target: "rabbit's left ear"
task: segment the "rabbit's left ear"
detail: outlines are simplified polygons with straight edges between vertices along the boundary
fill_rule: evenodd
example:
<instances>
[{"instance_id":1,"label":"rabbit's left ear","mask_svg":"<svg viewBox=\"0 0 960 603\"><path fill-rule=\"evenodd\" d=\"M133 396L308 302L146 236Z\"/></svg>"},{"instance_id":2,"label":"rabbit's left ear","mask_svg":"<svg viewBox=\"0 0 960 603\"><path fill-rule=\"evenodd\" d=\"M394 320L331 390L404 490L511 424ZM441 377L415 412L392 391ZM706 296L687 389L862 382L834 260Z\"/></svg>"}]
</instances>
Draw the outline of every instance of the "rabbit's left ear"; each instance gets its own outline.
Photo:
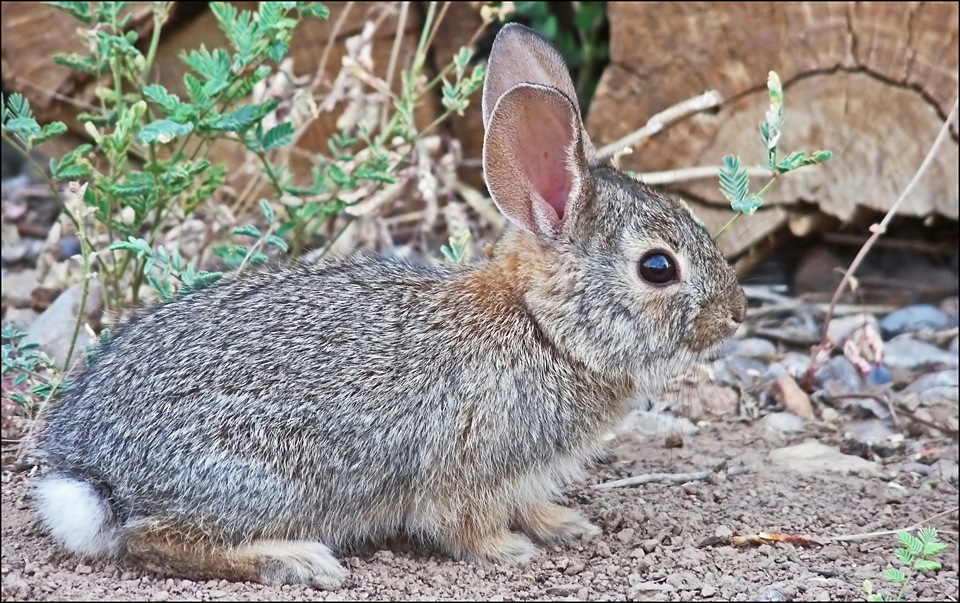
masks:
<instances>
[{"instance_id":1,"label":"rabbit's left ear","mask_svg":"<svg viewBox=\"0 0 960 603\"><path fill-rule=\"evenodd\" d=\"M576 113L580 113L576 91L563 58L550 43L532 30L519 24L507 24L498 32L491 50L482 95L482 111L484 127L487 128L494 109L501 96L516 85L524 83L533 84L555 88L567 96L574 105Z\"/></svg>"},{"instance_id":2,"label":"rabbit's left ear","mask_svg":"<svg viewBox=\"0 0 960 603\"><path fill-rule=\"evenodd\" d=\"M495 203L512 222L533 233L544 242L556 239L571 216L582 207L587 190L589 174L584 137L579 114L573 101L557 89L533 84L517 84L500 97L490 117L483 145L483 170L488 189Z\"/></svg>"}]
</instances>

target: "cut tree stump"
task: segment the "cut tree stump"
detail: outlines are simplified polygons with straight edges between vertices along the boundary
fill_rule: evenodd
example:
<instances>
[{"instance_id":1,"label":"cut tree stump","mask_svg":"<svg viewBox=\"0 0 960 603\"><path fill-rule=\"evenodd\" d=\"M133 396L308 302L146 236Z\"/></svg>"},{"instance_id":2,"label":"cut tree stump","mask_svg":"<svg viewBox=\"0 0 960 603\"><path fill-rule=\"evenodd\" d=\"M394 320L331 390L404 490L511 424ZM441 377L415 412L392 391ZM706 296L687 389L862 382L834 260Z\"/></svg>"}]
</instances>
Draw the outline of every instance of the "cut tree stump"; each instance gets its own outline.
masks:
<instances>
[{"instance_id":1,"label":"cut tree stump","mask_svg":"<svg viewBox=\"0 0 960 603\"><path fill-rule=\"evenodd\" d=\"M652 115L712 88L724 99L718 111L698 114L645 142L621 160L622 167L640 172L670 171L699 166L721 166L723 155L740 155L744 167L766 163L757 129L769 104L766 85L768 71L778 71L785 88L785 124L780 148L785 152L830 149L835 155L828 163L786 175L766 198L768 205L752 217L744 217L719 241L728 257L739 255L788 222L798 201L816 204L822 212L843 220L850 220L858 206L886 212L922 163L958 92L958 3L649 3L609 3L611 63L604 73L590 111L587 128L598 145L608 144L642 127ZM952 135L899 213L904 215L958 217L958 158L957 125L954 121ZM668 188L689 202L713 232L733 215L719 191L717 177L671 184ZM767 180L754 177L751 190L756 191Z\"/></svg>"}]
</instances>

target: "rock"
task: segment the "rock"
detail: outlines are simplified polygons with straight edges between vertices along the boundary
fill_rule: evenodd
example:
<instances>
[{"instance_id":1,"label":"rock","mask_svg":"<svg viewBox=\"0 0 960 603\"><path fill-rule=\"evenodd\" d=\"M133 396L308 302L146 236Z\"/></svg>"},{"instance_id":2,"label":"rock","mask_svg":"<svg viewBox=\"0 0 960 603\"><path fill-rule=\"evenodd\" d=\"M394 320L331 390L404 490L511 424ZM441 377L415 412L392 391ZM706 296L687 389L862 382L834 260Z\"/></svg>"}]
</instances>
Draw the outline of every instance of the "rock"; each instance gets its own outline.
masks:
<instances>
[{"instance_id":1,"label":"rock","mask_svg":"<svg viewBox=\"0 0 960 603\"><path fill-rule=\"evenodd\" d=\"M617 428L617 433L651 436L662 436L671 434L690 435L698 433L699 429L688 419L681 417L677 417L665 412L635 410L630 412Z\"/></svg>"},{"instance_id":2,"label":"rock","mask_svg":"<svg viewBox=\"0 0 960 603\"><path fill-rule=\"evenodd\" d=\"M667 408L673 409L676 413L695 422L703 419L706 415L717 416L736 413L739 407L740 395L738 391L726 385L715 383L701 383L694 384L681 384L666 391L661 394Z\"/></svg>"},{"instance_id":3,"label":"rock","mask_svg":"<svg viewBox=\"0 0 960 603\"><path fill-rule=\"evenodd\" d=\"M828 338L835 343L840 344L857 330L861 328L865 325L869 325L877 332L879 332L879 326L876 318L870 314L858 314L831 319L827 331Z\"/></svg>"},{"instance_id":4,"label":"rock","mask_svg":"<svg viewBox=\"0 0 960 603\"><path fill-rule=\"evenodd\" d=\"M21 329L26 329L36 320L39 315L37 312L29 308L18 308L12 307L7 309L3 319L3 324L12 324Z\"/></svg>"},{"instance_id":5,"label":"rock","mask_svg":"<svg viewBox=\"0 0 960 603\"><path fill-rule=\"evenodd\" d=\"M0 288L2 288L2 299L4 307L29 307L33 290L39 286L39 283L36 270L28 269L17 272L11 272L4 275L0 281Z\"/></svg>"},{"instance_id":6,"label":"rock","mask_svg":"<svg viewBox=\"0 0 960 603\"><path fill-rule=\"evenodd\" d=\"M903 308L890 313L880 321L880 329L885 339L889 339L902 334L926 329L935 331L945 328L949 325L949 317L942 311L934 306L927 304L919 304Z\"/></svg>"},{"instance_id":7,"label":"rock","mask_svg":"<svg viewBox=\"0 0 960 603\"><path fill-rule=\"evenodd\" d=\"M862 398L849 398L841 400L841 408L846 411L854 409L858 411L859 416L873 416L885 421L891 419L891 414L889 406L871 397L864 397Z\"/></svg>"},{"instance_id":8,"label":"rock","mask_svg":"<svg viewBox=\"0 0 960 603\"><path fill-rule=\"evenodd\" d=\"M703 598L708 598L713 597L716 593L716 589L709 585L704 585L700 590L700 596Z\"/></svg>"},{"instance_id":9,"label":"rock","mask_svg":"<svg viewBox=\"0 0 960 603\"><path fill-rule=\"evenodd\" d=\"M785 354L780 361L771 365L771 369L775 366L782 367L785 373L797 379L803 378L809 370L810 362L810 357L806 354L792 351Z\"/></svg>"},{"instance_id":10,"label":"rock","mask_svg":"<svg viewBox=\"0 0 960 603\"><path fill-rule=\"evenodd\" d=\"M932 465L932 473L941 477L941 478L954 484L958 483L958 478L960 478L960 467L956 461L949 459L941 459Z\"/></svg>"},{"instance_id":11,"label":"rock","mask_svg":"<svg viewBox=\"0 0 960 603\"><path fill-rule=\"evenodd\" d=\"M901 337L888 342L885 347L885 364L892 368L901 368L911 370L915 370L925 366L937 365L941 364L955 367L960 365L957 355L940 349L932 344L914 339Z\"/></svg>"},{"instance_id":12,"label":"rock","mask_svg":"<svg viewBox=\"0 0 960 603\"><path fill-rule=\"evenodd\" d=\"M956 354L960 353L960 336L955 336L950 343L948 348L951 353Z\"/></svg>"},{"instance_id":13,"label":"rock","mask_svg":"<svg viewBox=\"0 0 960 603\"><path fill-rule=\"evenodd\" d=\"M737 344L736 353L742 357L764 359L776 356L777 352L775 344L766 339L753 337L740 340Z\"/></svg>"},{"instance_id":14,"label":"rock","mask_svg":"<svg viewBox=\"0 0 960 603\"><path fill-rule=\"evenodd\" d=\"M761 423L766 430L775 434L786 434L803 432L805 429L805 423L803 419L796 415L788 412L777 412L768 415L762 419Z\"/></svg>"},{"instance_id":15,"label":"rock","mask_svg":"<svg viewBox=\"0 0 960 603\"><path fill-rule=\"evenodd\" d=\"M75 235L68 235L60 239L57 254L57 261L63 261L81 253L81 246Z\"/></svg>"},{"instance_id":16,"label":"rock","mask_svg":"<svg viewBox=\"0 0 960 603\"><path fill-rule=\"evenodd\" d=\"M886 366L880 365L873 365L870 372L867 376L866 380L869 385L884 385L890 383L892 379L892 373Z\"/></svg>"},{"instance_id":17,"label":"rock","mask_svg":"<svg viewBox=\"0 0 960 603\"><path fill-rule=\"evenodd\" d=\"M905 473L916 473L920 475L929 475L931 472L931 467L922 463L914 462L905 462L900 467L900 472Z\"/></svg>"},{"instance_id":18,"label":"rock","mask_svg":"<svg viewBox=\"0 0 960 603\"><path fill-rule=\"evenodd\" d=\"M782 375L775 380L771 386L771 390L774 396L785 410L805 420L811 420L814 416L812 406L808 395L804 392L790 375Z\"/></svg>"},{"instance_id":19,"label":"rock","mask_svg":"<svg viewBox=\"0 0 960 603\"><path fill-rule=\"evenodd\" d=\"M724 525L718 525L715 530L715 537L722 539L728 539L733 536L733 530L728 527Z\"/></svg>"},{"instance_id":20,"label":"rock","mask_svg":"<svg viewBox=\"0 0 960 603\"><path fill-rule=\"evenodd\" d=\"M869 477L878 477L880 473L875 463L856 456L843 454L840 451L814 440L809 440L804 443L777 449L770 452L769 457L771 462L788 470L808 475L814 475L827 471L846 474L854 473Z\"/></svg>"},{"instance_id":21,"label":"rock","mask_svg":"<svg viewBox=\"0 0 960 603\"><path fill-rule=\"evenodd\" d=\"M921 392L919 396L920 402L928 405L943 402L951 402L955 403L960 401L960 389L956 386L941 386L929 388Z\"/></svg>"},{"instance_id":22,"label":"rock","mask_svg":"<svg viewBox=\"0 0 960 603\"><path fill-rule=\"evenodd\" d=\"M714 361L713 369L719 381L732 385L741 387L752 385L758 377L766 373L768 368L764 363L758 360L737 355L731 355Z\"/></svg>"},{"instance_id":23,"label":"rock","mask_svg":"<svg viewBox=\"0 0 960 603\"><path fill-rule=\"evenodd\" d=\"M905 388L905 391L916 392L922 392L931 388L948 387L957 388L960 384L960 370L954 369L932 372L922 376Z\"/></svg>"},{"instance_id":24,"label":"rock","mask_svg":"<svg viewBox=\"0 0 960 603\"><path fill-rule=\"evenodd\" d=\"M841 355L833 357L829 361L816 371L814 378L815 384L822 389L828 381L836 381L846 392L856 392L862 390L863 386L863 380L858 370L846 357Z\"/></svg>"},{"instance_id":25,"label":"rock","mask_svg":"<svg viewBox=\"0 0 960 603\"><path fill-rule=\"evenodd\" d=\"M874 445L885 441L895 433L879 419L872 419L865 422L853 435L855 439L867 445Z\"/></svg>"},{"instance_id":26,"label":"rock","mask_svg":"<svg viewBox=\"0 0 960 603\"><path fill-rule=\"evenodd\" d=\"M655 539L646 539L640 542L640 546L647 555L655 551L660 545L659 540Z\"/></svg>"},{"instance_id":27,"label":"rock","mask_svg":"<svg viewBox=\"0 0 960 603\"><path fill-rule=\"evenodd\" d=\"M24 341L37 343L58 365L62 365L68 352L75 324L77 308L82 294L82 284L78 283L70 287L62 293L57 298L36 320L27 331ZM91 315L99 308L99 284L94 280L90 285L86 307L85 320L89 320ZM96 340L82 327L78 334L73 360L82 359L86 347L93 344Z\"/></svg>"}]
</instances>

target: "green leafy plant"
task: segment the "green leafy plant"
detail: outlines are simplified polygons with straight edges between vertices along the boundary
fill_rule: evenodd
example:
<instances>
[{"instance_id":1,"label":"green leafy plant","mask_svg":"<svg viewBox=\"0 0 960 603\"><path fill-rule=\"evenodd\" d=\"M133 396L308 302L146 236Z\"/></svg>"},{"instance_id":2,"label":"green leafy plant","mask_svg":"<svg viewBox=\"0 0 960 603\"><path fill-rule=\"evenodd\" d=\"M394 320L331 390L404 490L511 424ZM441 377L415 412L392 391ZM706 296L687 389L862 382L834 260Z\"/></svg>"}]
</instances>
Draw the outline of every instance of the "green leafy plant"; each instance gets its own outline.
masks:
<instances>
[{"instance_id":1,"label":"green leafy plant","mask_svg":"<svg viewBox=\"0 0 960 603\"><path fill-rule=\"evenodd\" d=\"M871 580L864 580L863 587L868 601L903 601L909 585L912 580L919 572L940 570L942 566L940 562L932 559L947 548L947 544L940 542L935 528L928 527L919 530L915 537L907 531L897 532L896 536L902 547L896 550L895 555L903 568L889 568L884 572L886 579L901 585L895 599L885 592L873 593L873 586Z\"/></svg>"},{"instance_id":2,"label":"green leafy plant","mask_svg":"<svg viewBox=\"0 0 960 603\"><path fill-rule=\"evenodd\" d=\"M266 162L266 153L290 142L291 125L284 122L265 130L262 120L277 109L278 101L271 99L258 103L241 103L251 90L275 70L269 65L283 59L299 16L328 17L324 6L305 2L262 3L257 13L241 12L227 3L210 3L210 8L231 45L232 53L220 48L209 50L204 45L181 56L189 71L183 78L188 98L182 99L158 84L147 84L170 2L152 2L154 27L146 56L136 47L137 33L129 29L130 14L126 2L53 2L90 28L79 30L89 53L55 56L54 62L97 76L109 76L112 84L97 87L98 110L78 116L95 144L84 144L62 158L50 160L51 187L56 191L53 181L87 180L89 184L82 198L95 217L92 223L73 220L79 237L89 242L83 257L93 257L108 311L140 302L142 282L150 282L160 293L174 290L168 277L196 275L195 269L178 254L153 251L163 227L172 220L182 224L225 183L226 167L213 165L203 157L214 141L227 140L242 144ZM66 130L60 121L40 127L24 99L16 94L4 99L3 136L24 153ZM213 281L205 276L192 282L195 287ZM158 275L151 272L158 262L164 267Z\"/></svg>"},{"instance_id":3,"label":"green leafy plant","mask_svg":"<svg viewBox=\"0 0 960 603\"><path fill-rule=\"evenodd\" d=\"M780 139L784 122L783 91L779 76L770 70L767 83L770 105L765 115L765 121L760 126L760 139L764 146L767 158L767 165L760 167L771 172L771 177L761 189L755 193L750 192L749 177L745 169L741 169L740 157L736 156L726 156L723 160L724 164L720 171L720 191L729 202L736 215L720 229L714 238L716 239L726 232L742 214L752 215L763 205L763 196L783 175L799 168L823 163L832 157L832 152L823 150L816 151L808 156L804 151L798 151L791 153L782 159L778 159Z\"/></svg>"},{"instance_id":4,"label":"green leafy plant","mask_svg":"<svg viewBox=\"0 0 960 603\"><path fill-rule=\"evenodd\" d=\"M9 324L3 326L0 335L2 339L2 366L0 372L4 378L12 377L12 382L4 387L6 397L23 408L29 416L35 414L41 403L47 400L57 392L69 390L72 384L60 378L60 370L49 356L39 349L39 343L22 341L28 334Z\"/></svg>"},{"instance_id":5,"label":"green leafy plant","mask_svg":"<svg viewBox=\"0 0 960 603\"><path fill-rule=\"evenodd\" d=\"M103 78L106 83L96 89L98 107L79 117L92 141L51 162L47 179L81 245L85 299L91 277L100 280L105 309L115 315L130 305L140 305L145 283L162 301L215 282L222 274L196 270L197 250L185 255L165 233L183 227L198 209L216 214L218 193L230 178L226 166L213 164L206 158L213 143L223 140L242 145L259 165L265 186L244 188L259 198L266 231L253 224L232 229L236 243L208 248L228 268L240 270L267 261L266 248L297 257L316 243L317 233L326 226L324 253L360 215L348 210L368 198L398 193L412 178L403 172L425 136L450 115L463 112L483 81L483 67L471 65L471 52L464 47L434 79L423 77L428 48L437 24L438 2L430 3L416 51L408 68L400 72L400 91L379 101L377 120L346 120L341 131L329 140L329 155L316 155L311 181L304 183L287 171L287 152L318 113L315 101L303 103L310 109L300 122L278 120L279 100L262 92L275 79L295 79L277 63L283 60L299 18L329 16L321 4L305 2L262 3L256 12L240 11L231 4L213 3L209 7L230 44L229 49L198 47L180 55L189 70L184 77L185 98L148 81L170 2L152 3L154 25L146 55L137 48L137 33L130 31L128 3L53 2L81 22L86 54L57 55L54 62ZM31 161L27 153L68 129L60 122L40 126L23 96L16 94L3 98L3 137ZM371 44L373 29L364 29L360 46L351 51L354 65L344 68L337 80L346 82L329 95L343 97L342 87L366 85L376 77L368 72L359 80L356 66L363 67L363 44ZM424 128L418 128L413 115L426 94L441 85L443 112ZM86 181L74 197L63 198L57 182ZM316 82L299 85L300 98L313 96ZM373 85L380 93L390 86L391 76ZM339 219L339 231L330 229Z\"/></svg>"}]
</instances>

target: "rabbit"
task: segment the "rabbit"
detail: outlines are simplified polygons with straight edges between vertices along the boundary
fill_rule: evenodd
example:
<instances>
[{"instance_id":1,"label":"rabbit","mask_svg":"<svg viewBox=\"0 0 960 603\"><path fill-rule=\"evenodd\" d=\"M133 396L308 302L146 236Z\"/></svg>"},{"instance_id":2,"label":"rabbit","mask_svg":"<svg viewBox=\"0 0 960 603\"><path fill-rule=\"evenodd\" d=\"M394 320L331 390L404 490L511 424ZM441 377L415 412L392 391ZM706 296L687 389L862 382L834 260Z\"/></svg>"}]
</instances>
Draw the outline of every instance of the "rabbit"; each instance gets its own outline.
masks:
<instances>
[{"instance_id":1,"label":"rabbit","mask_svg":"<svg viewBox=\"0 0 960 603\"><path fill-rule=\"evenodd\" d=\"M494 41L482 95L484 174L491 196L511 224L487 258L471 265L415 266L370 255L295 265L236 278L167 302L124 326L58 405L51 409L38 446L50 468L35 487L39 514L53 538L75 554L129 559L145 568L190 578L291 583L337 589L347 577L334 552L400 535L468 563L521 565L539 553L538 544L556 544L601 532L579 512L558 504L563 487L581 478L637 395L654 391L732 334L744 317L746 300L734 272L704 228L683 207L596 160L563 58L547 41L521 25L504 26Z\"/></svg>"}]
</instances>

